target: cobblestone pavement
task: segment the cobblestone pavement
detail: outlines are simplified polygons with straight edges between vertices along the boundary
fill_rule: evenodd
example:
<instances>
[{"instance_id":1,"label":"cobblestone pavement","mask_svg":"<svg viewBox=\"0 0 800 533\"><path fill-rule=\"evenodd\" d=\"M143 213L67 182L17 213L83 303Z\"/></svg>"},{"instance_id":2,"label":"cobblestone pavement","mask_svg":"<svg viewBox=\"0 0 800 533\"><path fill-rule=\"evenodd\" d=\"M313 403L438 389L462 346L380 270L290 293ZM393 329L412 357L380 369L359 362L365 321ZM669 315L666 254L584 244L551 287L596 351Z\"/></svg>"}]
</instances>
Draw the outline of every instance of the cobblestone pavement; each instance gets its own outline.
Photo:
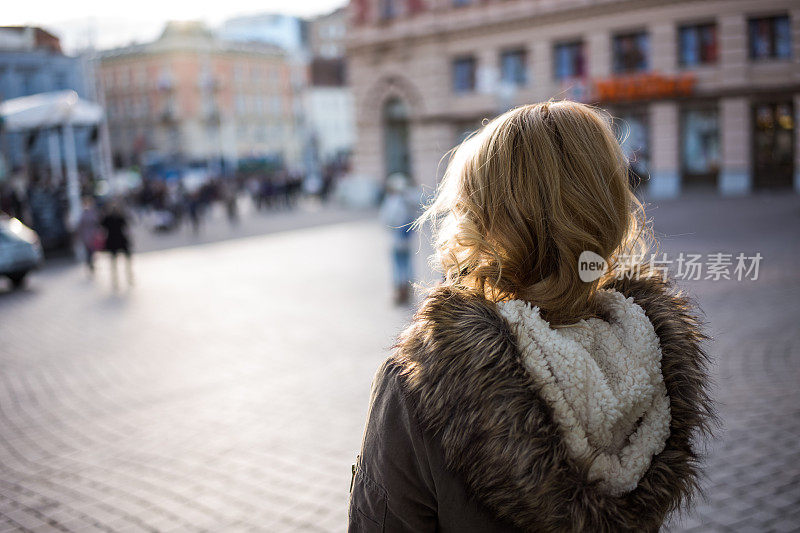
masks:
<instances>
[{"instance_id":1,"label":"cobblestone pavement","mask_svg":"<svg viewBox=\"0 0 800 533\"><path fill-rule=\"evenodd\" d=\"M351 465L360 443L371 377L410 311L391 308L385 233L373 220L358 221L139 254L134 263L136 286L114 293L110 288L106 261L101 258L96 279L90 280L79 267L61 263L34 275L25 291L0 291L0 531L343 531ZM758 281L686 282L704 309L715 341L712 350L724 429L710 448L709 499L694 515L667 528L672 531L792 531L800 525L800 335L800 277L798 273L800 198L767 196L730 200L708 197L665 202L651 209L665 252L760 252L764 256Z\"/></svg>"}]
</instances>

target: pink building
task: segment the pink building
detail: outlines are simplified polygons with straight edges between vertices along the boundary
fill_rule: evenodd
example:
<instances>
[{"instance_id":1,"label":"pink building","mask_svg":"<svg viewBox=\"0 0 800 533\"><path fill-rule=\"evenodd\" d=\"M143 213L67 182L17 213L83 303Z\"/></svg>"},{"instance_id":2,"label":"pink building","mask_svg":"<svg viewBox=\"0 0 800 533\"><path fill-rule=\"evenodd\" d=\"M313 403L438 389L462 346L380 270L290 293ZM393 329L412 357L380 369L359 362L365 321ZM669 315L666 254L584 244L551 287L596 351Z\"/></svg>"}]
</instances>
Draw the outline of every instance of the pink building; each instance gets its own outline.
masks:
<instances>
[{"instance_id":1,"label":"pink building","mask_svg":"<svg viewBox=\"0 0 800 533\"><path fill-rule=\"evenodd\" d=\"M224 160L231 165L243 157L279 157L289 164L300 159L300 148L293 110L295 105L287 60L282 50L271 45L250 43L233 43L221 41L199 22L173 22L168 24L160 38L154 42L111 50L103 53L99 74L108 113L112 152L119 165L136 164L154 156L181 163L218 163Z\"/></svg>"}]
</instances>

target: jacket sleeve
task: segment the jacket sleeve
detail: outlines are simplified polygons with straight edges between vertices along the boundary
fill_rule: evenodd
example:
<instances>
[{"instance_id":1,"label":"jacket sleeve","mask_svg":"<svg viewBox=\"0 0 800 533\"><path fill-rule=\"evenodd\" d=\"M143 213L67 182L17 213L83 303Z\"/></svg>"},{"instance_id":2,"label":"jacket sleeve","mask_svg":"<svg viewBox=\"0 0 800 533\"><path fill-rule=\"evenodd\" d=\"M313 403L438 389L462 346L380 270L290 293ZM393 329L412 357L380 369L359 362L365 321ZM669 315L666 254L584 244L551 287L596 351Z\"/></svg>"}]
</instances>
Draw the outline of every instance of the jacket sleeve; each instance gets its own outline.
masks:
<instances>
[{"instance_id":1,"label":"jacket sleeve","mask_svg":"<svg viewBox=\"0 0 800 533\"><path fill-rule=\"evenodd\" d=\"M437 526L437 509L434 483L428 460L428 453L420 427L402 385L399 366L389 359L379 370L373 383L370 405L360 455L354 468L349 509L349 532L420 532L435 531Z\"/></svg>"}]
</instances>

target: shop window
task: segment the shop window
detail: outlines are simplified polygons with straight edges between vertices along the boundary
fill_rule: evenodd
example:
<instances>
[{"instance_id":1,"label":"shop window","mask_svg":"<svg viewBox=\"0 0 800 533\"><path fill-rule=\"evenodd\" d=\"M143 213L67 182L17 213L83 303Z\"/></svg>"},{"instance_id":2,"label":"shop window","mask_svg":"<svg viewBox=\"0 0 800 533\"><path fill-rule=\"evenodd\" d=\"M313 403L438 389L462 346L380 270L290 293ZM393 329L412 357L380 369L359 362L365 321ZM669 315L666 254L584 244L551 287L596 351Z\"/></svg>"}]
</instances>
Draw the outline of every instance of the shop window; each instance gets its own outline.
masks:
<instances>
[{"instance_id":1,"label":"shop window","mask_svg":"<svg viewBox=\"0 0 800 533\"><path fill-rule=\"evenodd\" d=\"M457 58L453 61L453 89L455 93L464 93L474 91L476 86L476 60L473 56Z\"/></svg>"},{"instance_id":2,"label":"shop window","mask_svg":"<svg viewBox=\"0 0 800 533\"><path fill-rule=\"evenodd\" d=\"M554 50L554 75L557 80L562 80L585 76L584 42L578 41L575 42L561 43L555 45Z\"/></svg>"},{"instance_id":3,"label":"shop window","mask_svg":"<svg viewBox=\"0 0 800 533\"><path fill-rule=\"evenodd\" d=\"M749 20L749 47L751 59L787 59L791 57L791 30L788 15L768 17L754 18Z\"/></svg>"},{"instance_id":4,"label":"shop window","mask_svg":"<svg viewBox=\"0 0 800 533\"><path fill-rule=\"evenodd\" d=\"M526 59L526 52L523 50L509 50L501 53L500 59L501 67L501 80L505 85L521 86L525 85L527 80Z\"/></svg>"},{"instance_id":5,"label":"shop window","mask_svg":"<svg viewBox=\"0 0 800 533\"><path fill-rule=\"evenodd\" d=\"M619 73L626 73L646 71L649 65L649 35L644 32L637 32L635 33L621 34L613 37L612 45L613 57L613 64L614 72Z\"/></svg>"},{"instance_id":6,"label":"shop window","mask_svg":"<svg viewBox=\"0 0 800 533\"><path fill-rule=\"evenodd\" d=\"M716 63L718 58L717 35L716 25L712 23L708 24L703 24L684 26L679 29L679 58L681 66L690 67Z\"/></svg>"},{"instance_id":7,"label":"shop window","mask_svg":"<svg viewBox=\"0 0 800 533\"><path fill-rule=\"evenodd\" d=\"M755 186L759 188L790 187L792 183L794 174L795 145L794 140L794 112L791 100L775 102L764 102L755 104L753 110L753 134L754 180Z\"/></svg>"},{"instance_id":8,"label":"shop window","mask_svg":"<svg viewBox=\"0 0 800 533\"><path fill-rule=\"evenodd\" d=\"M688 109L683 112L681 124L681 146L683 170L688 182L707 182L713 185L718 174L721 162L721 149L718 116L716 109Z\"/></svg>"}]
</instances>

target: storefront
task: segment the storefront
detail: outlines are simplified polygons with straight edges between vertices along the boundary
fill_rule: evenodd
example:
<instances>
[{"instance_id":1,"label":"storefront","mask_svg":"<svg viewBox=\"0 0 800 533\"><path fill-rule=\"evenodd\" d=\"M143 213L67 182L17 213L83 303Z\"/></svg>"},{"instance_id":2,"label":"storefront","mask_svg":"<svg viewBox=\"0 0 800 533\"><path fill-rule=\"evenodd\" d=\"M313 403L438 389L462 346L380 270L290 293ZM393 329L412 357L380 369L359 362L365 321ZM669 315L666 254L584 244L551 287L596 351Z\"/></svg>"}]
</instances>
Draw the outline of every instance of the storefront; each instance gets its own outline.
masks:
<instances>
[{"instance_id":1,"label":"storefront","mask_svg":"<svg viewBox=\"0 0 800 533\"><path fill-rule=\"evenodd\" d=\"M684 105L681 110L679 137L681 176L682 187L686 189L715 189L717 186L722 157L718 108L715 101L700 103L692 103Z\"/></svg>"},{"instance_id":2,"label":"storefront","mask_svg":"<svg viewBox=\"0 0 800 533\"><path fill-rule=\"evenodd\" d=\"M764 189L787 188L791 187L793 182L795 154L795 139L794 108L791 96L753 101L752 107L753 185L755 189Z\"/></svg>"},{"instance_id":3,"label":"storefront","mask_svg":"<svg viewBox=\"0 0 800 533\"><path fill-rule=\"evenodd\" d=\"M656 132L656 127L663 125L652 118L652 108L655 103L670 102L674 107L679 102L691 97L694 87L694 77L686 75L672 76L650 73L616 75L608 78L591 80L589 101L607 109L613 117L616 135L620 139L623 151L630 162L631 182L634 186L644 183L654 183L653 149L659 141L659 136ZM647 41L642 39L640 34L621 36L615 42L624 38L629 42L640 43L639 47L628 44L627 48L620 43L619 48L635 50L646 47ZM668 178L675 188L679 187L679 170L676 164L670 171ZM654 178L663 182L663 171ZM621 61L620 65L628 64Z\"/></svg>"}]
</instances>

